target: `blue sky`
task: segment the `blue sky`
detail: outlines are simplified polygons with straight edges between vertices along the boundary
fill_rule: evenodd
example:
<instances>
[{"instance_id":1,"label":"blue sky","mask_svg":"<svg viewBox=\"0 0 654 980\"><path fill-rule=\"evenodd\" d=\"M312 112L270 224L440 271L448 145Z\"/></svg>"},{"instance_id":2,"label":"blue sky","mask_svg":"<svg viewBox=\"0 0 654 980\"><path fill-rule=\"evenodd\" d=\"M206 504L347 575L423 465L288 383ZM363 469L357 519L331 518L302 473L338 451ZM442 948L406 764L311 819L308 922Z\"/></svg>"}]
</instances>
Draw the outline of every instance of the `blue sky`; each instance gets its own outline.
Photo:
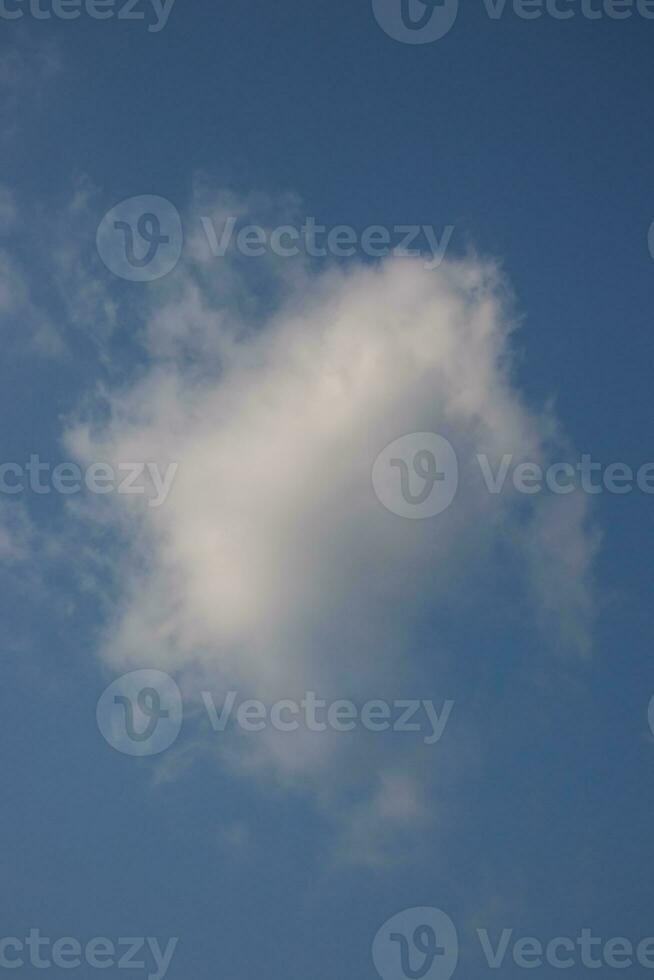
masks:
<instances>
[{"instance_id":1,"label":"blue sky","mask_svg":"<svg viewBox=\"0 0 654 980\"><path fill-rule=\"evenodd\" d=\"M460 937L458 974L479 980L490 972L475 933L576 937L585 925L605 939L654 936L651 875L654 742L647 715L652 694L652 493L518 493L491 494L481 480L476 454L548 465L582 458L638 468L651 461L651 309L654 289L651 92L654 19L585 18L524 20L509 7L494 20L481 3L461 5L454 28L433 43L405 44L382 31L370 3L176 0L164 29L120 19L0 18L0 319L5 343L0 376L1 462L24 467L33 453L49 463L176 466L171 490L159 507L125 494L0 493L0 600L5 626L1 704L5 805L0 809L2 937L154 937L179 939L167 977L377 977L370 946L381 925L403 909L434 906L451 916ZM428 746L419 733L214 732L200 696L297 700L311 690L328 699L454 702L441 739ZM169 673L183 694L184 726L170 748L139 759L108 745L96 723L96 705L108 683L141 668ZM446 437L458 454L458 488L452 504L422 521L391 512L370 471L387 445L411 432ZM109 209L143 194L166 199L184 227L179 256L167 276L129 282L96 247L96 231ZM266 228L346 225L357 237L353 256L212 255L206 223L219 232L229 218ZM428 270L424 256L372 258L359 243L371 226L418 226L451 233L441 264ZM509 953L501 975L523 975ZM104 976L144 976L114 964ZM427 980L449 980L436 963ZM403 977L395 960L383 980Z\"/></svg>"}]
</instances>

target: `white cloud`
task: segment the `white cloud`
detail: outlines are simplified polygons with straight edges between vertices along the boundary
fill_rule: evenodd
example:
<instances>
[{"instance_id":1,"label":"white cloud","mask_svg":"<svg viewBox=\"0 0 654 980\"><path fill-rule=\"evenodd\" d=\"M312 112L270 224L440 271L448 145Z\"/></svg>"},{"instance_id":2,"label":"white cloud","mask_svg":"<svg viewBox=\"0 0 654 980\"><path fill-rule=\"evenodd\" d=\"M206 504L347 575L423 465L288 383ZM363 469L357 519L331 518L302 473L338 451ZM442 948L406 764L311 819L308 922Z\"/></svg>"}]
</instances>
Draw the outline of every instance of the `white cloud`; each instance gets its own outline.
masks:
<instances>
[{"instance_id":1,"label":"white cloud","mask_svg":"<svg viewBox=\"0 0 654 980\"><path fill-rule=\"evenodd\" d=\"M217 297L205 259L182 266L161 291L145 327L151 367L132 387L112 390L101 407L109 413L72 426L67 445L82 460L180 462L175 485L164 507L147 510L136 497L113 497L101 519L115 520L125 540L118 568L124 594L105 636L102 657L116 670L153 666L175 673L190 698L207 682L215 692L237 686L247 695L272 700L314 690L322 697L402 697L406 680L438 669L443 649L438 635L429 634L430 656L416 650L415 638L427 617L480 614L496 586L496 562L510 563L516 594L528 594L532 617L566 650L587 650L592 610L589 576L595 541L586 530L585 498L491 496L475 476L475 453L543 461L551 450L555 428L550 413L529 412L511 378L511 318L505 285L496 267L473 259L446 262L435 273L408 259L316 274L304 268L285 275L286 301L255 327ZM429 818L428 796L446 740L430 752L394 742L392 759L386 742L362 737L356 750L339 734L265 732L244 744L221 746L222 759L265 781L302 785L341 825L341 849L371 864L381 863L391 837ZM372 490L369 471L384 445L410 431L435 431L456 446L461 470L459 494L449 510L428 521L406 521L382 509ZM221 278L235 274L223 264ZM353 791L357 801L342 805Z\"/></svg>"}]
</instances>

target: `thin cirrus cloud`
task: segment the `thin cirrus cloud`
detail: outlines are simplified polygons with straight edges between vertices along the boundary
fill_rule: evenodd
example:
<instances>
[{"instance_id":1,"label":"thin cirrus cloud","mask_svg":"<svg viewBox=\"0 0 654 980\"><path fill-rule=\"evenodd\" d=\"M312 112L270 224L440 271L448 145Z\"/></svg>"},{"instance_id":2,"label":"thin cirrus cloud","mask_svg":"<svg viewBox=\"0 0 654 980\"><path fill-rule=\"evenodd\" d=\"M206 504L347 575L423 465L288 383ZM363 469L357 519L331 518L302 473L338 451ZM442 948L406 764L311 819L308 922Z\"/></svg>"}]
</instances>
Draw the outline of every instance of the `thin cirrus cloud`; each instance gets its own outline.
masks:
<instances>
[{"instance_id":1,"label":"thin cirrus cloud","mask_svg":"<svg viewBox=\"0 0 654 980\"><path fill-rule=\"evenodd\" d=\"M217 698L231 688L268 702L314 690L323 698L403 697L407 680L437 676L446 647L437 627L440 609L451 617L486 614L477 583L494 580L500 544L504 574L550 646L582 655L590 650L593 604L590 580L595 544L583 495L519 497L514 493L490 494L475 474L475 453L545 462L564 441L551 411L531 411L513 382L511 358L514 324L508 289L496 265L473 258L447 260L436 272L409 258L323 270L279 263L279 300L256 317L242 315L240 272L225 259L213 265L193 249L156 292L141 327L147 366L134 381L107 390L68 427L65 444L80 462L142 460L179 463L175 483L163 507L147 508L136 497L113 495L86 516L116 527L116 596L99 655L116 672L151 666L175 675L190 701L208 684ZM454 747L429 747L392 744L361 735L351 743L329 734L265 732L252 739L220 746L221 760L267 785L301 786L338 825L337 846L346 855L371 864L383 863L401 835L434 818L429 802L436 777L453 765ZM450 509L427 521L408 521L386 511L372 493L371 465L385 445L407 432L439 432L457 448L460 488Z\"/></svg>"}]
</instances>

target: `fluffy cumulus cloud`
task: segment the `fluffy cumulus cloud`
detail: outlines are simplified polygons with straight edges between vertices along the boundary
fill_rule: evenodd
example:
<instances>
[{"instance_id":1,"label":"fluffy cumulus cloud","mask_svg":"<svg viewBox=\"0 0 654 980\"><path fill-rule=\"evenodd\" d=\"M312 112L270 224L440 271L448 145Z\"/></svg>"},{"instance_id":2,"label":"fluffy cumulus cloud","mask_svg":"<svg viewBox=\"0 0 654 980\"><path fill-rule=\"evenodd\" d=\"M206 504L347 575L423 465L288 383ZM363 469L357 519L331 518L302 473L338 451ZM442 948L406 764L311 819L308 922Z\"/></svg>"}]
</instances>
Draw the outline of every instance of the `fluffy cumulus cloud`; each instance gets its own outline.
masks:
<instances>
[{"instance_id":1,"label":"fluffy cumulus cloud","mask_svg":"<svg viewBox=\"0 0 654 980\"><path fill-rule=\"evenodd\" d=\"M446 261L436 272L409 258L319 270L288 261L265 271L283 283L274 302L260 304L255 315L241 300L249 287L228 259L211 259L192 243L176 272L152 287L142 332L147 360L131 383L108 389L68 428L67 445L81 462L145 460L179 464L172 490L162 507L148 507L140 496L111 495L92 516L113 525L121 542L115 558L118 592L100 654L115 672L154 666L175 675L190 701L207 685L217 699L230 688L267 702L315 691L322 698L399 698L413 682L425 696L444 694L440 669L452 652L452 620L501 619L501 603L520 608L548 644L576 655L589 649L593 602L589 582L594 548L583 496L490 494L481 479L476 453L486 453L495 467L506 452L518 459L545 462L564 449L552 412L531 410L516 388L512 370L513 319L510 295L496 265L473 258ZM301 787L340 824L339 847L369 864L382 861L398 839L435 817L429 798L436 778L442 787L456 767L453 749L375 735L269 731L222 745L223 763L257 775L260 781ZM409 432L439 432L456 447L460 487L449 509L427 520L407 520L384 509L373 491L370 469L386 444Z\"/></svg>"}]
</instances>

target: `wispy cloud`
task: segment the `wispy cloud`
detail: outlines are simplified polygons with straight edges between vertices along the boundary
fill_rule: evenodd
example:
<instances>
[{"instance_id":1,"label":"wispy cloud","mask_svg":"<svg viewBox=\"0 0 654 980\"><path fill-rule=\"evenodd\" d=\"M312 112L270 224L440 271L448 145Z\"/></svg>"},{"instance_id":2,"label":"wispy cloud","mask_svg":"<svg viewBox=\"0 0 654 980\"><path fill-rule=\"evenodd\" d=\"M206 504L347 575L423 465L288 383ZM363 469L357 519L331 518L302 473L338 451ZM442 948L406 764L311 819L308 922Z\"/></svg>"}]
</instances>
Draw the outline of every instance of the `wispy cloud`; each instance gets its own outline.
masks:
<instances>
[{"instance_id":1,"label":"wispy cloud","mask_svg":"<svg viewBox=\"0 0 654 980\"><path fill-rule=\"evenodd\" d=\"M3 115L0 127L0 144L16 139L20 132L28 109L33 109L42 104L43 98L54 77L61 71L62 61L58 44L54 41L34 38L28 31L20 29L12 32L12 40L0 53L0 94L3 104Z\"/></svg>"}]
</instances>

